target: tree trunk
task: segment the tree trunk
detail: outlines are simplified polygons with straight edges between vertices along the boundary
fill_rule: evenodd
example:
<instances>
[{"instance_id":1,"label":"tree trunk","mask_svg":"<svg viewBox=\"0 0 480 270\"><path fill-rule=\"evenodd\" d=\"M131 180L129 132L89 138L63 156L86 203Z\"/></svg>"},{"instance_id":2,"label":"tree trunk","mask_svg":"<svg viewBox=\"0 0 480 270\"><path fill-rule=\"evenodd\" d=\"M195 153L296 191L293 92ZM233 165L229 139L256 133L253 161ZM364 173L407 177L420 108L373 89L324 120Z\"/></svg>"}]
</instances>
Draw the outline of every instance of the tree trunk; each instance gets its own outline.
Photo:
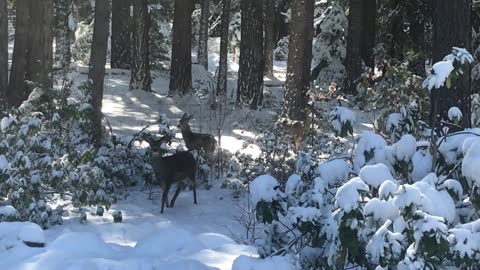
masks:
<instances>
[{"instance_id":1,"label":"tree trunk","mask_svg":"<svg viewBox=\"0 0 480 270\"><path fill-rule=\"evenodd\" d=\"M131 55L130 48L130 37L131 39L130 23L132 18L130 16L130 11L132 0L113 0L112 5L112 23L111 46L111 68L130 69L130 59Z\"/></svg>"},{"instance_id":2,"label":"tree trunk","mask_svg":"<svg viewBox=\"0 0 480 270\"><path fill-rule=\"evenodd\" d=\"M365 0L363 6L363 16L364 33L362 36L362 58L366 66L373 70L375 65L374 60L373 53L373 49L375 46L375 41L376 19L376 0Z\"/></svg>"},{"instance_id":3,"label":"tree trunk","mask_svg":"<svg viewBox=\"0 0 480 270\"><path fill-rule=\"evenodd\" d=\"M288 62L287 70L285 100L285 111L288 118L292 120L303 121L306 119L307 92L310 86L310 69L312 57L313 21L314 0L299 0L293 2L291 8L293 16L291 20L290 31Z\"/></svg>"},{"instance_id":4,"label":"tree trunk","mask_svg":"<svg viewBox=\"0 0 480 270\"><path fill-rule=\"evenodd\" d=\"M237 106L249 105L251 109L256 109L261 102L263 97L263 75L264 69L263 46L263 0L243 0L241 3L241 33L240 54L238 78L237 97Z\"/></svg>"},{"instance_id":5,"label":"tree trunk","mask_svg":"<svg viewBox=\"0 0 480 270\"><path fill-rule=\"evenodd\" d=\"M65 77L68 72L71 60L71 41L72 31L69 25L69 17L71 14L71 8L72 0L56 0L56 34L55 41L56 39L55 58L56 66L60 69L60 73Z\"/></svg>"},{"instance_id":6,"label":"tree trunk","mask_svg":"<svg viewBox=\"0 0 480 270\"><path fill-rule=\"evenodd\" d=\"M264 48L265 66L264 73L266 76L273 77L273 52L275 48L276 43L275 38L276 38L276 34L274 30L275 18L275 0L265 0L264 11L264 24Z\"/></svg>"},{"instance_id":7,"label":"tree trunk","mask_svg":"<svg viewBox=\"0 0 480 270\"><path fill-rule=\"evenodd\" d=\"M191 55L191 41L192 29L191 16L195 5L189 0L175 0L172 42L171 70L170 74L169 95L173 95L177 94L182 95L188 94L193 92L192 85L192 73L191 68L192 64Z\"/></svg>"},{"instance_id":8,"label":"tree trunk","mask_svg":"<svg viewBox=\"0 0 480 270\"><path fill-rule=\"evenodd\" d=\"M8 105L17 107L22 103L25 98L26 88L25 80L27 52L29 42L28 39L30 15L30 0L17 0L16 5L16 17L15 40L9 84L7 92L7 101Z\"/></svg>"},{"instance_id":9,"label":"tree trunk","mask_svg":"<svg viewBox=\"0 0 480 270\"><path fill-rule=\"evenodd\" d=\"M130 86L130 90L137 90L141 89L150 93L152 81L150 73L149 39L149 32L151 21L150 14L148 10L148 0L134 0L133 9L134 7L133 16L133 23L134 27L133 36L133 47L132 62Z\"/></svg>"},{"instance_id":10,"label":"tree trunk","mask_svg":"<svg viewBox=\"0 0 480 270\"><path fill-rule=\"evenodd\" d=\"M355 94L356 92L357 78L363 73L362 66L362 37L364 29L363 26L363 0L350 0L350 5L348 19L348 26L347 49L346 57L345 62L346 76L344 84L345 91L346 93Z\"/></svg>"},{"instance_id":11,"label":"tree trunk","mask_svg":"<svg viewBox=\"0 0 480 270\"><path fill-rule=\"evenodd\" d=\"M8 18L7 1L5 0L0 2L0 100L2 103L5 101L8 84Z\"/></svg>"},{"instance_id":12,"label":"tree trunk","mask_svg":"<svg viewBox=\"0 0 480 270\"><path fill-rule=\"evenodd\" d=\"M105 71L107 52L109 30L110 12L110 0L97 0L95 7L95 17L92 44L91 50L89 72L88 77L92 84L91 86L92 100L92 105L94 109L92 136L94 143L98 148L101 145L102 135L102 127L101 123L102 117L102 105Z\"/></svg>"},{"instance_id":13,"label":"tree trunk","mask_svg":"<svg viewBox=\"0 0 480 270\"><path fill-rule=\"evenodd\" d=\"M221 34L220 53L219 68L218 77L217 88L216 92L217 96L222 96L225 98L227 94L227 84L228 62L228 34L230 19L230 14L231 0L223 0L221 28Z\"/></svg>"},{"instance_id":14,"label":"tree trunk","mask_svg":"<svg viewBox=\"0 0 480 270\"><path fill-rule=\"evenodd\" d=\"M198 59L198 63L204 66L207 71L208 69L208 51L209 27L210 5L210 0L201 0L201 15L200 22L199 37L197 57Z\"/></svg>"},{"instance_id":15,"label":"tree trunk","mask_svg":"<svg viewBox=\"0 0 480 270\"><path fill-rule=\"evenodd\" d=\"M30 1L30 12L29 47L27 57L26 79L33 82L33 85L28 85L27 90L26 99L34 88L40 86L46 88L52 87L53 83L51 71L52 71L53 61L53 12L53 1L49 0L39 0L35 1Z\"/></svg>"},{"instance_id":16,"label":"tree trunk","mask_svg":"<svg viewBox=\"0 0 480 270\"><path fill-rule=\"evenodd\" d=\"M453 47L461 47L470 50L471 46L472 27L471 26L471 10L472 4L471 0L459 0L455 1L445 0L437 0L433 2L433 62L441 61L445 55L450 54ZM431 90L432 106L431 123L437 122L436 116L439 114L440 118L447 119L448 111L450 107L456 106L463 112L463 125L468 128L471 124L471 92L470 67L465 67L463 71L465 73L461 77L453 82L451 89L443 88Z\"/></svg>"},{"instance_id":17,"label":"tree trunk","mask_svg":"<svg viewBox=\"0 0 480 270\"><path fill-rule=\"evenodd\" d=\"M425 52L425 45L426 41L425 36L425 23L421 21L422 16L420 6L419 1L415 0L409 0L406 4L406 10L410 26L409 31L410 40L415 41L412 45L412 49L415 56L409 60L408 66L410 70L415 74L424 78L425 74L425 59L426 61Z\"/></svg>"}]
</instances>

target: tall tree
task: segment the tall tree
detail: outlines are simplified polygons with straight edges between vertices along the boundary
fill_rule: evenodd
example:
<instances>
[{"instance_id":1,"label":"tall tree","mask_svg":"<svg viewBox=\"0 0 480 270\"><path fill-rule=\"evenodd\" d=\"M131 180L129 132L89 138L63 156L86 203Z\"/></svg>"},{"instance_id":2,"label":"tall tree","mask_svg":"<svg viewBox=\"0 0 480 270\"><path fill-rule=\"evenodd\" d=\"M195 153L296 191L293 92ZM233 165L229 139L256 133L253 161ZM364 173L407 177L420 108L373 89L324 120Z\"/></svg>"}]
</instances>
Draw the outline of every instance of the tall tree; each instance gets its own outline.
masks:
<instances>
[{"instance_id":1,"label":"tall tree","mask_svg":"<svg viewBox=\"0 0 480 270\"><path fill-rule=\"evenodd\" d=\"M148 7L148 0L133 0L133 47L136 49L132 51L131 78L130 83L130 90L137 90L141 89L150 92L152 81L150 71L149 39L149 31L151 23L151 19Z\"/></svg>"},{"instance_id":2,"label":"tall tree","mask_svg":"<svg viewBox=\"0 0 480 270\"><path fill-rule=\"evenodd\" d=\"M5 0L0 2L0 100L5 100L8 84L8 18L7 1Z\"/></svg>"},{"instance_id":3,"label":"tall tree","mask_svg":"<svg viewBox=\"0 0 480 270\"><path fill-rule=\"evenodd\" d=\"M86 20L90 18L93 11L92 2L92 0L75 0L75 3L77 11L78 21L81 21L79 22ZM119 0L113 0L114 2Z\"/></svg>"},{"instance_id":4,"label":"tall tree","mask_svg":"<svg viewBox=\"0 0 480 270\"><path fill-rule=\"evenodd\" d=\"M72 30L70 26L70 21L72 0L55 0L55 17L56 21L55 44L55 64L60 70L62 75L65 76L68 71L70 65L71 59L71 42Z\"/></svg>"},{"instance_id":5,"label":"tall tree","mask_svg":"<svg viewBox=\"0 0 480 270\"><path fill-rule=\"evenodd\" d=\"M94 112L92 135L94 143L97 147L101 145L102 135L102 128L101 124L102 118L102 105L105 71L105 67L107 54L110 14L110 0L96 0L95 11L94 28L91 49L89 72L88 77L92 84L91 86L92 104Z\"/></svg>"},{"instance_id":6,"label":"tall tree","mask_svg":"<svg viewBox=\"0 0 480 270\"><path fill-rule=\"evenodd\" d=\"M201 0L201 10L200 27L199 32L198 51L197 56L198 54L198 63L204 66L207 71L208 69L208 50L209 28L210 5L210 0Z\"/></svg>"},{"instance_id":7,"label":"tall tree","mask_svg":"<svg viewBox=\"0 0 480 270\"><path fill-rule=\"evenodd\" d=\"M264 0L264 31L264 47L265 67L264 74L267 76L273 77L273 52L275 48L276 42L276 34L274 26L275 26L275 19L276 19L275 15L276 9L275 4L276 0Z\"/></svg>"},{"instance_id":8,"label":"tall tree","mask_svg":"<svg viewBox=\"0 0 480 270\"><path fill-rule=\"evenodd\" d=\"M459 0L455 1L443 0L437 0L433 2L433 62L441 61L445 55L451 53L453 47L463 47L470 51L472 33L471 16L472 0ZM434 122L437 115L446 120L449 108L455 106L461 109L463 116L463 125L467 127L471 126L471 101L470 97L471 93L470 68L466 68L463 75L459 79L455 81L450 89L443 88L432 90L431 94L432 102L432 117L431 121Z\"/></svg>"},{"instance_id":9,"label":"tall tree","mask_svg":"<svg viewBox=\"0 0 480 270\"><path fill-rule=\"evenodd\" d=\"M51 87L53 82L51 73L53 64L53 35L54 23L53 16L54 12L53 7L53 1L49 0L38 0L36 1L30 1L30 20L29 45L27 61L26 79L33 82L35 84L29 86L26 95L28 96L33 89L39 85L43 87Z\"/></svg>"},{"instance_id":10,"label":"tall tree","mask_svg":"<svg viewBox=\"0 0 480 270\"><path fill-rule=\"evenodd\" d=\"M289 46L289 50L286 82L285 105L285 110L288 117L293 120L302 121L306 120L306 114L305 110L307 101L307 92L310 86L310 69L312 57L312 41L314 32L313 25L313 20L314 0L300 0L292 2L291 11L292 16L291 20Z\"/></svg>"},{"instance_id":11,"label":"tall tree","mask_svg":"<svg viewBox=\"0 0 480 270\"><path fill-rule=\"evenodd\" d=\"M192 76L191 67L192 63L191 56L191 47L192 23L191 17L194 7L193 1L187 0L175 0L172 42L171 68L170 74L169 95L179 94L180 95L184 95L192 92Z\"/></svg>"},{"instance_id":12,"label":"tall tree","mask_svg":"<svg viewBox=\"0 0 480 270\"><path fill-rule=\"evenodd\" d=\"M374 68L373 49L375 41L376 0L350 0L348 23L347 52L345 61L346 77L344 83L345 92L354 94L356 92L357 80L363 71L362 66L364 62L366 66L373 69Z\"/></svg>"},{"instance_id":13,"label":"tall tree","mask_svg":"<svg viewBox=\"0 0 480 270\"><path fill-rule=\"evenodd\" d=\"M221 34L220 51L219 70L218 75L217 88L216 92L218 96L223 96L225 99L227 92L227 83L228 61L228 34L230 20L230 16L231 0L223 0L222 12L221 25Z\"/></svg>"},{"instance_id":14,"label":"tall tree","mask_svg":"<svg viewBox=\"0 0 480 270\"><path fill-rule=\"evenodd\" d=\"M26 91L25 76L27 65L27 55L29 39L28 38L29 31L30 11L29 0L16 0L16 6L15 39L9 83L7 94L7 103L11 106L19 106L26 97L25 96Z\"/></svg>"},{"instance_id":15,"label":"tall tree","mask_svg":"<svg viewBox=\"0 0 480 270\"><path fill-rule=\"evenodd\" d=\"M240 54L238 78L237 97L237 106L249 105L251 109L257 109L258 105L262 102L263 94L263 74L264 68L263 45L263 0L243 0L241 3L241 31Z\"/></svg>"},{"instance_id":16,"label":"tall tree","mask_svg":"<svg viewBox=\"0 0 480 270\"><path fill-rule=\"evenodd\" d=\"M129 69L130 67L131 45L130 41L132 32L131 33L130 24L132 19L130 16L130 11L132 3L132 0L113 0L112 3L112 23L111 46L111 67L114 68Z\"/></svg>"}]
</instances>

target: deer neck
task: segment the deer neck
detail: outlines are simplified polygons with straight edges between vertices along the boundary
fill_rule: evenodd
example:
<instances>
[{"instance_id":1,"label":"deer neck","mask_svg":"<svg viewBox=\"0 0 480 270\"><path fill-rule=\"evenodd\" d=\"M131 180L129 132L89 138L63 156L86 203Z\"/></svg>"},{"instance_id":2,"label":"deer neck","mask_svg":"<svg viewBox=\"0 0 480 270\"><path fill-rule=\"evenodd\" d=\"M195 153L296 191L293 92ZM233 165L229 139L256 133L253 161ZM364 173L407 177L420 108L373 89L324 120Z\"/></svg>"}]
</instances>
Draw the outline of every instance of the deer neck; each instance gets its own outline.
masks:
<instances>
[{"instance_id":1,"label":"deer neck","mask_svg":"<svg viewBox=\"0 0 480 270\"><path fill-rule=\"evenodd\" d=\"M191 138L193 134L190 128L191 127L187 127L181 130L181 131L183 138L187 140Z\"/></svg>"}]
</instances>

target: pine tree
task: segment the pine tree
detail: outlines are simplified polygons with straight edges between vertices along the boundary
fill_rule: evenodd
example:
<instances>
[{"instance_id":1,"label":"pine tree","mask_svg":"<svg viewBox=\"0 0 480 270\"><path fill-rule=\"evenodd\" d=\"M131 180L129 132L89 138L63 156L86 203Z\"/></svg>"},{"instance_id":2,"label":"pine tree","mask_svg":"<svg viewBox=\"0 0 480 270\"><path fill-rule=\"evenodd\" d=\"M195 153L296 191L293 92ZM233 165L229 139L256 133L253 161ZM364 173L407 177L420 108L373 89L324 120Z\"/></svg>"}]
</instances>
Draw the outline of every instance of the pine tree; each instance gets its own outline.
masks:
<instances>
[{"instance_id":1,"label":"pine tree","mask_svg":"<svg viewBox=\"0 0 480 270\"><path fill-rule=\"evenodd\" d=\"M216 95L225 97L227 93L227 83L228 61L228 49L229 39L228 37L229 31L230 16L231 0L223 0L222 14L221 23L221 34L220 53L219 68L217 86Z\"/></svg>"},{"instance_id":2,"label":"pine tree","mask_svg":"<svg viewBox=\"0 0 480 270\"><path fill-rule=\"evenodd\" d=\"M450 54L453 47L460 47L470 50L472 33L471 14L472 0L459 0L455 1L441 0L435 0L433 4L433 62L441 61L445 55ZM463 114L463 125L468 128L471 124L471 89L470 68L466 66L463 70L463 75L458 79L454 81L451 89L443 88L432 90L431 94L432 112L431 118L432 124L438 124L436 117L438 115L444 119L448 119L447 117L449 108L454 106L459 107Z\"/></svg>"},{"instance_id":3,"label":"pine tree","mask_svg":"<svg viewBox=\"0 0 480 270\"><path fill-rule=\"evenodd\" d=\"M130 83L130 90L136 90L141 89L150 93L152 81L150 73L149 41L149 31L151 23L151 18L148 9L148 4L147 0L134 0L133 5L133 26L133 47L136 50L132 50L131 78Z\"/></svg>"},{"instance_id":4,"label":"pine tree","mask_svg":"<svg viewBox=\"0 0 480 270\"><path fill-rule=\"evenodd\" d=\"M210 0L201 0L201 10L200 27L198 45L198 63L204 66L207 71L208 69L208 50L209 28L210 5Z\"/></svg>"},{"instance_id":5,"label":"pine tree","mask_svg":"<svg viewBox=\"0 0 480 270\"><path fill-rule=\"evenodd\" d=\"M7 1L0 1L0 100L5 100L8 84L8 18Z\"/></svg>"},{"instance_id":6,"label":"pine tree","mask_svg":"<svg viewBox=\"0 0 480 270\"><path fill-rule=\"evenodd\" d=\"M310 69L312 57L313 22L314 0L301 0L293 2L291 7L292 11L289 45L289 50L286 82L285 103L285 111L289 119L303 121L306 119L306 114L307 92L310 86Z\"/></svg>"},{"instance_id":7,"label":"pine tree","mask_svg":"<svg viewBox=\"0 0 480 270\"><path fill-rule=\"evenodd\" d=\"M194 7L193 1L187 0L175 0L172 45L171 68L170 74L169 95L173 95L177 94L182 95L188 94L192 92L192 74L191 67L192 63L191 56L191 42L192 28L191 17Z\"/></svg>"},{"instance_id":8,"label":"pine tree","mask_svg":"<svg viewBox=\"0 0 480 270\"><path fill-rule=\"evenodd\" d=\"M102 138L102 128L101 124L102 118L102 104L105 72L105 68L107 53L110 16L110 1L104 0L97 0L95 7L95 16L93 37L91 49L89 72L88 77L91 82L92 104L94 111L92 134L93 139L96 146L100 146Z\"/></svg>"},{"instance_id":9,"label":"pine tree","mask_svg":"<svg viewBox=\"0 0 480 270\"><path fill-rule=\"evenodd\" d=\"M132 32L131 33L130 24L132 19L130 15L130 11L132 0L113 0L112 3L112 25L111 48L111 68L129 69L130 65L131 49L130 50L131 45L130 41Z\"/></svg>"},{"instance_id":10,"label":"pine tree","mask_svg":"<svg viewBox=\"0 0 480 270\"><path fill-rule=\"evenodd\" d=\"M263 0L243 0L241 3L241 30L240 53L237 94L237 106L249 105L250 109L256 109L262 101L263 95L263 77L264 69L263 46Z\"/></svg>"}]
</instances>

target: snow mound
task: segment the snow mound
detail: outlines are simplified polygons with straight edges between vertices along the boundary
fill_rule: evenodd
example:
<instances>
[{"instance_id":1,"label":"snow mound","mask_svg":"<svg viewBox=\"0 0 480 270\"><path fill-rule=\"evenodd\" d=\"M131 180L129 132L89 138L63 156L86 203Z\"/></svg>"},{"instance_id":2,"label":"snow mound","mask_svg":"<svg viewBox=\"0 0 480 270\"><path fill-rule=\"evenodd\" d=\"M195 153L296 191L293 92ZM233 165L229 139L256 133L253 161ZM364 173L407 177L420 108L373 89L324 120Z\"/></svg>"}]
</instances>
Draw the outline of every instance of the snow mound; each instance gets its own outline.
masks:
<instances>
[{"instance_id":1,"label":"snow mound","mask_svg":"<svg viewBox=\"0 0 480 270\"><path fill-rule=\"evenodd\" d=\"M285 193L288 195L290 195L296 192L298 186L301 180L301 176L298 174L292 174L288 179L285 188Z\"/></svg>"},{"instance_id":2,"label":"snow mound","mask_svg":"<svg viewBox=\"0 0 480 270\"><path fill-rule=\"evenodd\" d=\"M354 153L354 167L357 172L365 165L370 165L385 162L385 153L384 149L387 145L386 141L379 135L372 132L364 132L360 140L359 141Z\"/></svg>"},{"instance_id":3,"label":"snow mound","mask_svg":"<svg viewBox=\"0 0 480 270\"><path fill-rule=\"evenodd\" d=\"M399 161L408 161L412 158L416 151L417 146L416 145L416 140L412 135L408 134L402 136L400 140L395 144L396 156Z\"/></svg>"},{"instance_id":4,"label":"snow mound","mask_svg":"<svg viewBox=\"0 0 480 270\"><path fill-rule=\"evenodd\" d=\"M273 177L269 175L263 175L254 179L250 184L250 191L251 199L254 205L261 201L271 202L277 197L279 193L278 188L279 184L277 180Z\"/></svg>"},{"instance_id":5,"label":"snow mound","mask_svg":"<svg viewBox=\"0 0 480 270\"><path fill-rule=\"evenodd\" d=\"M368 165L364 167L360 170L359 176L365 183L374 188L379 188L381 184L387 180L392 180L394 179L389 169L385 164L381 163L374 165Z\"/></svg>"},{"instance_id":6,"label":"snow mound","mask_svg":"<svg viewBox=\"0 0 480 270\"><path fill-rule=\"evenodd\" d=\"M360 197L359 191L369 192L368 186L363 182L361 178L355 177L350 180L337 190L335 197L335 206L344 210L347 214L354 209L357 208Z\"/></svg>"},{"instance_id":7,"label":"snow mound","mask_svg":"<svg viewBox=\"0 0 480 270\"><path fill-rule=\"evenodd\" d=\"M463 115L461 111L458 107L451 107L448 111L448 117L450 121L460 121L462 119Z\"/></svg>"},{"instance_id":8,"label":"snow mound","mask_svg":"<svg viewBox=\"0 0 480 270\"><path fill-rule=\"evenodd\" d=\"M389 197L393 197L398 188L398 184L391 180L386 180L380 185L379 192L379 198L382 199L386 199Z\"/></svg>"},{"instance_id":9,"label":"snow mound","mask_svg":"<svg viewBox=\"0 0 480 270\"><path fill-rule=\"evenodd\" d=\"M232 270L265 270L269 269L282 270L290 270L295 269L294 261L290 258L285 256L281 257L279 256L262 259L249 257L245 256L241 256L235 260L233 264Z\"/></svg>"}]
</instances>

